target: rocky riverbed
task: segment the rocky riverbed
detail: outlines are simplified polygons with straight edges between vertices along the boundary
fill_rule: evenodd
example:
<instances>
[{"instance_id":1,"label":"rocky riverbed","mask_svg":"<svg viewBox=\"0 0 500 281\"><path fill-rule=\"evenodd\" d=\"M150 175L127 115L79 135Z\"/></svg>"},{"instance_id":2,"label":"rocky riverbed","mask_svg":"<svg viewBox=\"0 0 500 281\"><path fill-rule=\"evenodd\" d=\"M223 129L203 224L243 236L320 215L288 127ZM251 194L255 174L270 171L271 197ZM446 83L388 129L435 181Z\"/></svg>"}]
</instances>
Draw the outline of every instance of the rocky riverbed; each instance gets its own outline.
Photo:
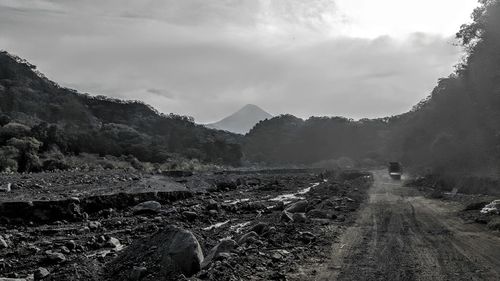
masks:
<instances>
[{"instance_id":1,"label":"rocky riverbed","mask_svg":"<svg viewBox=\"0 0 500 281\"><path fill-rule=\"evenodd\" d=\"M278 280L306 280L317 273L313 265L328 259L330 246L348 225L352 224L356 210L364 199L372 180L371 174L355 171L283 170L198 173L173 172L151 175L118 171L74 172L3 176L0 181L2 187L11 186L0 194L0 280L17 280Z\"/></svg>"}]
</instances>

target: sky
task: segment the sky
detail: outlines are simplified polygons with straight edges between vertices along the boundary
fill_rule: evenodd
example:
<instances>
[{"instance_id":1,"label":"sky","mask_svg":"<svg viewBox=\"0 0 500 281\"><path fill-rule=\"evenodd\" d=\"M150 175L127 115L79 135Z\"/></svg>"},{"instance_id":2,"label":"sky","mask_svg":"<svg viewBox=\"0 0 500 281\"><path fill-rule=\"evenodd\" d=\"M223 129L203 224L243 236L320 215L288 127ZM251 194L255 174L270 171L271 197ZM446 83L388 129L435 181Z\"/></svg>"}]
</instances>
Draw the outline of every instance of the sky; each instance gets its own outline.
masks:
<instances>
[{"instance_id":1,"label":"sky","mask_svg":"<svg viewBox=\"0 0 500 281\"><path fill-rule=\"evenodd\" d=\"M382 117L405 112L429 94L439 78L448 76L463 57L463 50L456 43L454 36L461 24L469 22L477 0L209 0L92 0L78 1L56 0L0 0L0 48L28 60L50 79L63 86L94 95L102 95L131 100L142 100L162 112L192 116L201 124L219 120L249 103L258 105L273 115L288 113L304 118L311 116L343 116L356 119Z\"/></svg>"}]
</instances>

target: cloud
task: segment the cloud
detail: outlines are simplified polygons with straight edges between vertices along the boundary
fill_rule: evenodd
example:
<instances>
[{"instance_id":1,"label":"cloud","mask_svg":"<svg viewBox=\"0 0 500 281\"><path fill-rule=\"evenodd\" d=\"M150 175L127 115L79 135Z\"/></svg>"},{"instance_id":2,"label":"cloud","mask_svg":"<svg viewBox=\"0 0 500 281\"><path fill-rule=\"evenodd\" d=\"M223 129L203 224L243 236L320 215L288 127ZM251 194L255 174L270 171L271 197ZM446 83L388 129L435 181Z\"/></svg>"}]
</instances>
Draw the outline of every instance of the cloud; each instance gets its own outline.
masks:
<instances>
[{"instance_id":1,"label":"cloud","mask_svg":"<svg viewBox=\"0 0 500 281\"><path fill-rule=\"evenodd\" d=\"M44 11L34 11L26 2L0 0L0 47L28 59L50 78L63 85L94 94L102 94L120 98L143 100L165 113L171 112L193 116L202 123L219 119L248 103L258 104L276 114L291 113L303 117L314 115L342 115L356 118L385 116L406 111L431 91L439 77L448 76L461 54L461 50L451 44L452 37L427 33L414 33L403 36L379 36L372 38L358 38L342 35L341 28L350 22L335 2L323 0L310 1L306 6L300 0L238 0L216 1L193 0L141 1L85 1L39 0L36 7Z\"/></svg>"}]
</instances>

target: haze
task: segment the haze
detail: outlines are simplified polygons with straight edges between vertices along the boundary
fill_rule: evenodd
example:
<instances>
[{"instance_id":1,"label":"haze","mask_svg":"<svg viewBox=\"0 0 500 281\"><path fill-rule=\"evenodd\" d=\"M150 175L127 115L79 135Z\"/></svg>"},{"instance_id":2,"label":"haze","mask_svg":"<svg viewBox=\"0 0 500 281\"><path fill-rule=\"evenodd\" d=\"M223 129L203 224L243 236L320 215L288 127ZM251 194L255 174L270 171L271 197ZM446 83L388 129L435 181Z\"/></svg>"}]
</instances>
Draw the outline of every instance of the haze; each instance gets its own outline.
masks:
<instances>
[{"instance_id":1,"label":"haze","mask_svg":"<svg viewBox=\"0 0 500 281\"><path fill-rule=\"evenodd\" d=\"M469 21L469 16L476 4L474 0L407 1L325 0L304 1L248 0L208 1L201 0L137 1L81 1L44 0L32 1L0 0L0 47L29 60L51 79L63 85L80 91L122 98L143 100L161 111L193 116L199 123L218 120L248 103L257 104L273 114L289 113L302 117L314 115L337 115L355 118L385 116L405 112L430 92L439 77L447 76L462 56L462 49L453 45L453 36L462 23Z\"/></svg>"}]
</instances>

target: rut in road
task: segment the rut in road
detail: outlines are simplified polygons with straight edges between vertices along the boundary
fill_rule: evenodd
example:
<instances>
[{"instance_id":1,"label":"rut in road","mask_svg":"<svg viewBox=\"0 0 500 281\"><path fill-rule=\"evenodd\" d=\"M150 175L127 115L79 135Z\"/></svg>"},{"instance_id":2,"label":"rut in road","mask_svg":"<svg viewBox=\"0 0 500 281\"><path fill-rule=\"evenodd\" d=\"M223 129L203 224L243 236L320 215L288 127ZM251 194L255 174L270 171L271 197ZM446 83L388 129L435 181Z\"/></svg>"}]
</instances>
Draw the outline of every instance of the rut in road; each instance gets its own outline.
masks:
<instances>
[{"instance_id":1,"label":"rut in road","mask_svg":"<svg viewBox=\"0 0 500 281\"><path fill-rule=\"evenodd\" d=\"M442 202L424 198L417 190L402 186L400 182L390 180L383 171L375 171L374 175L375 181L370 191L369 199L360 211L359 216L354 226L350 227L333 247L332 259L316 280L500 280L500 237L486 230L480 225L466 224L454 214L454 210Z\"/></svg>"}]
</instances>

